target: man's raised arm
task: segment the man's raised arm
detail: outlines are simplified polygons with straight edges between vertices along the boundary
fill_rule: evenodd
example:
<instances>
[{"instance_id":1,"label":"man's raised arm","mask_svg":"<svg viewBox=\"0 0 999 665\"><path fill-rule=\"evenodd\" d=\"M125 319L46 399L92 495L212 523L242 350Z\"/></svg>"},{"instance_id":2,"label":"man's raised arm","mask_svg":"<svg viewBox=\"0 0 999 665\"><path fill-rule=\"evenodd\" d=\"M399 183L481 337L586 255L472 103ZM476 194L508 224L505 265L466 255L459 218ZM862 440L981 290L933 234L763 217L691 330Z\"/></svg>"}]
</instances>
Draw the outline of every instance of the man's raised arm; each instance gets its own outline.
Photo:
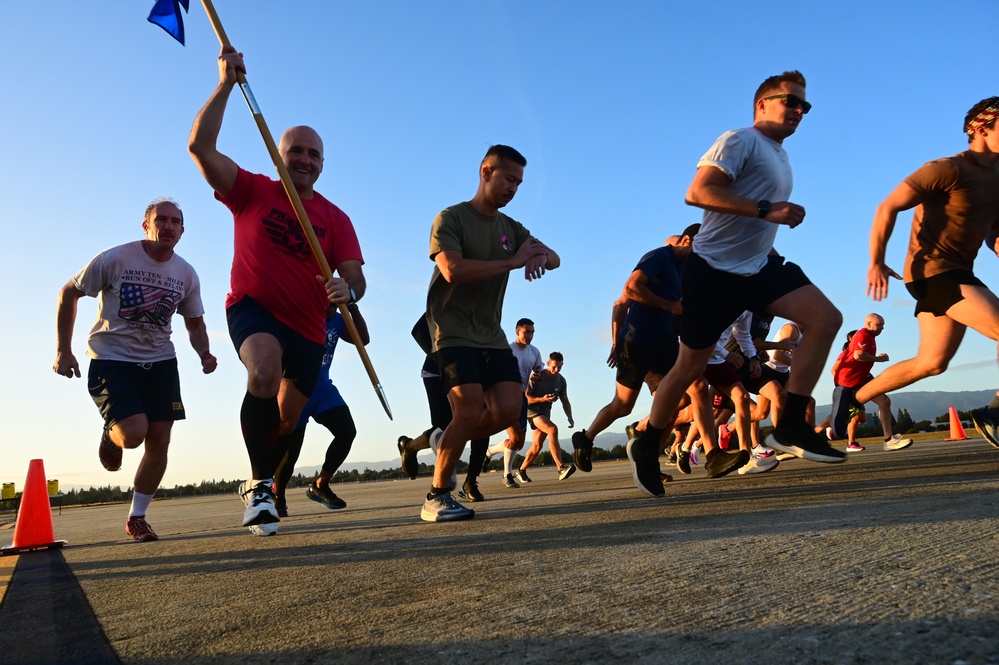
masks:
<instances>
[{"instance_id":1,"label":"man's raised arm","mask_svg":"<svg viewBox=\"0 0 999 665\"><path fill-rule=\"evenodd\" d=\"M218 58L220 78L218 85L205 105L199 112L194 122L189 139L189 151L207 181L220 196L226 197L234 186L239 168L233 160L218 151L217 142L226 106L233 88L237 82L236 75L237 71L245 73L242 56L232 46L223 48Z\"/></svg>"}]
</instances>

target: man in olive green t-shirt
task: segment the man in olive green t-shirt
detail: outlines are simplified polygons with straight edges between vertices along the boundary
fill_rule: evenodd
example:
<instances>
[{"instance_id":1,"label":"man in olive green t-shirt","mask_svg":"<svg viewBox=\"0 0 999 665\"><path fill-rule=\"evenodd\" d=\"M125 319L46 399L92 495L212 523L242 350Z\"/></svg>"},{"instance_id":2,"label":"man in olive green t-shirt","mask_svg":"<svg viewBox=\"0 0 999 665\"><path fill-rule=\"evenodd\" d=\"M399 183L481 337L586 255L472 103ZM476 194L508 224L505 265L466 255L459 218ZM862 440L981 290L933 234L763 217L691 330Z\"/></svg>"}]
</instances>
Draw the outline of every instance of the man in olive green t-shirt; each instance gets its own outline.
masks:
<instances>
[{"instance_id":1,"label":"man in olive green t-shirt","mask_svg":"<svg viewBox=\"0 0 999 665\"><path fill-rule=\"evenodd\" d=\"M450 206L437 215L431 228L430 257L435 263L427 298L427 320L454 418L445 430L432 433L430 441L438 456L432 486L420 514L425 521L450 521L473 518L475 512L459 504L450 494L451 476L467 440L489 436L517 423L522 402L522 389L519 368L500 323L509 272L524 267L526 280L536 279L560 265L559 255L531 235L525 227L499 211L513 199L522 181L526 159L510 146L491 145L479 167L479 184L475 196L469 201Z\"/></svg>"},{"instance_id":2,"label":"man in olive green t-shirt","mask_svg":"<svg viewBox=\"0 0 999 665\"><path fill-rule=\"evenodd\" d=\"M917 356L894 365L857 391L855 399L860 403L911 384L923 378L942 373L953 358L968 327L999 342L999 300L972 272L974 258L983 244L999 255L999 150L999 96L982 100L969 110L963 127L969 142L968 150L947 158L931 161L906 178L878 207L871 230L871 263L868 273L868 294L878 301L887 297L889 277L900 278L885 262L886 247L899 212L915 207L908 251L903 272L906 288L917 301L915 311L921 334ZM972 419L981 434L997 448L997 424L999 420L999 392L988 406L972 411ZM843 400L834 414L834 429L847 418L850 400Z\"/></svg>"}]
</instances>

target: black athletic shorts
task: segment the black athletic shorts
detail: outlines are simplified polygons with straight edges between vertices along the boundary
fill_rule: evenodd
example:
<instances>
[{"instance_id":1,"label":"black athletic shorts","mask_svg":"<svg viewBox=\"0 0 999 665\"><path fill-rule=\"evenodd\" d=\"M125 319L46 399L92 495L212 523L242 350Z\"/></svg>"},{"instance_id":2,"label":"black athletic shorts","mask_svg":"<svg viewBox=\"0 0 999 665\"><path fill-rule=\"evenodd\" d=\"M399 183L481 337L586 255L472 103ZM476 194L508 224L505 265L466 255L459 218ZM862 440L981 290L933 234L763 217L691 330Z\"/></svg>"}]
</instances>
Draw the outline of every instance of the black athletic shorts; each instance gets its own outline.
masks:
<instances>
[{"instance_id":1,"label":"black athletic shorts","mask_svg":"<svg viewBox=\"0 0 999 665\"><path fill-rule=\"evenodd\" d=\"M774 381L783 386L780 381L779 373L764 363L760 362L761 372L757 378L750 377L750 361L747 359L743 366L736 371L740 380L749 393L758 395L761 388L771 381Z\"/></svg>"},{"instance_id":2,"label":"black athletic shorts","mask_svg":"<svg viewBox=\"0 0 999 665\"><path fill-rule=\"evenodd\" d=\"M652 372L660 377L666 375L676 362L679 350L678 337L672 336L663 340L651 342L631 342L623 339L619 342L617 348L618 362L617 367L616 382L632 390L640 388L648 373Z\"/></svg>"},{"instance_id":3,"label":"black athletic shorts","mask_svg":"<svg viewBox=\"0 0 999 665\"><path fill-rule=\"evenodd\" d=\"M772 372L774 378L780 385L786 389L786 386L789 379L790 372L782 372L774 369L767 366Z\"/></svg>"},{"instance_id":4,"label":"black athletic shorts","mask_svg":"<svg viewBox=\"0 0 999 665\"><path fill-rule=\"evenodd\" d=\"M322 365L325 344L313 342L275 318L257 300L245 295L241 300L229 307L226 311L227 322L231 339L238 354L242 345L249 336L258 333L268 333L277 339L282 348L282 376L292 381L300 392L307 397L311 396L318 380Z\"/></svg>"},{"instance_id":5,"label":"black athletic shorts","mask_svg":"<svg viewBox=\"0 0 999 665\"><path fill-rule=\"evenodd\" d=\"M910 294L916 299L915 316L925 311L938 317L946 315L947 310L955 304L964 299L960 288L962 284L977 286L987 288L985 284L975 277L971 270L953 270L944 273L906 283L905 285Z\"/></svg>"},{"instance_id":6,"label":"black athletic shorts","mask_svg":"<svg viewBox=\"0 0 999 665\"><path fill-rule=\"evenodd\" d=\"M145 414L150 422L183 420L186 416L181 397L179 375L176 358L157 362L145 363L92 359L88 371L88 389L105 422L105 426L109 427L133 415Z\"/></svg>"},{"instance_id":7,"label":"black athletic shorts","mask_svg":"<svg viewBox=\"0 0 999 665\"><path fill-rule=\"evenodd\" d=\"M480 384L484 391L501 382L515 382L518 386L522 386L519 365L510 348L498 349L487 349L472 347L446 347L437 350L437 357L445 389L448 393L455 386L467 384Z\"/></svg>"},{"instance_id":8,"label":"black athletic shorts","mask_svg":"<svg viewBox=\"0 0 999 665\"><path fill-rule=\"evenodd\" d=\"M705 349L715 345L723 332L745 311L764 312L770 304L787 294L811 284L801 268L779 256L770 256L764 267L756 275L742 276L715 269L695 253L691 253L682 265L683 309L679 324L680 340L692 349Z\"/></svg>"}]
</instances>

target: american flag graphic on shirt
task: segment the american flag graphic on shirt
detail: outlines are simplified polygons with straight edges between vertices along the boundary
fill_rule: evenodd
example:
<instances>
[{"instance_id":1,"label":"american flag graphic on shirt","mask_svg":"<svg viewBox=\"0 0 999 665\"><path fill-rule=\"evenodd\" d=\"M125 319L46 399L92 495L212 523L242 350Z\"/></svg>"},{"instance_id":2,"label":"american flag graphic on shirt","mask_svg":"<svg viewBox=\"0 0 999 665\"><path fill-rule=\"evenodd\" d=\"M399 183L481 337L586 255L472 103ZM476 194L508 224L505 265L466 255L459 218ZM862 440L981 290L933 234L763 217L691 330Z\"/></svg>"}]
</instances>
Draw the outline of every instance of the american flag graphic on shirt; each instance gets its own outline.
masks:
<instances>
[{"instance_id":1,"label":"american flag graphic on shirt","mask_svg":"<svg viewBox=\"0 0 999 665\"><path fill-rule=\"evenodd\" d=\"M161 326L166 326L175 311L182 296L180 292L168 288L131 283L125 283L121 286L120 295L121 305L119 315L124 320L135 322L150 323Z\"/></svg>"}]
</instances>

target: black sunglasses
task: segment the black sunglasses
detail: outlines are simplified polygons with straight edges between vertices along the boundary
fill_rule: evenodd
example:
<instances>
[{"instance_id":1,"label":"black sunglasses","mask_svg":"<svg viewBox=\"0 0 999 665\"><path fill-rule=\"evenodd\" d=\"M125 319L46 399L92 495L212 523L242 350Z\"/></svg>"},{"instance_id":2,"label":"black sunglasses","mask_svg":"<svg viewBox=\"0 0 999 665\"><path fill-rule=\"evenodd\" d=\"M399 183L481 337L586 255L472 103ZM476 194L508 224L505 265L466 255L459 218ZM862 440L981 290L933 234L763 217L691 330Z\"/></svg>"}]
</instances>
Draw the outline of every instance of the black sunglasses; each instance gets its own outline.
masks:
<instances>
[{"instance_id":1,"label":"black sunglasses","mask_svg":"<svg viewBox=\"0 0 999 665\"><path fill-rule=\"evenodd\" d=\"M785 106L791 110L800 106L803 114L807 114L813 106L810 103L793 94L784 93L784 94L771 95L763 98L764 100L783 99Z\"/></svg>"}]
</instances>

